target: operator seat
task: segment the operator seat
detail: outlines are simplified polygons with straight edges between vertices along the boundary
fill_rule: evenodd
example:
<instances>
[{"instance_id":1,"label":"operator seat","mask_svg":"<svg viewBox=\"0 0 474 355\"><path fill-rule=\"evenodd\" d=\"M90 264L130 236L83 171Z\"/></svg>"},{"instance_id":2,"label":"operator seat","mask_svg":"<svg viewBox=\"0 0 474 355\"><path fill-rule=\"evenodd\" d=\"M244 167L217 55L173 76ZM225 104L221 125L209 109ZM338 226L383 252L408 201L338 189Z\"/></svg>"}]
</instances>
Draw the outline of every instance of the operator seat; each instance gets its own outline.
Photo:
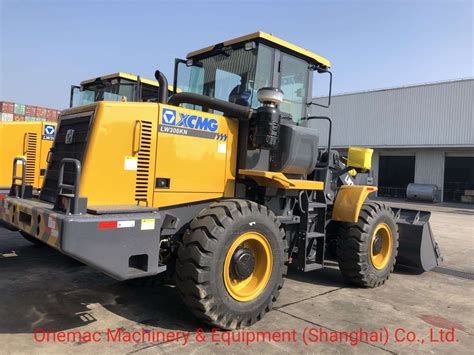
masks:
<instances>
[{"instance_id":1,"label":"operator seat","mask_svg":"<svg viewBox=\"0 0 474 355\"><path fill-rule=\"evenodd\" d=\"M245 84L240 84L234 87L229 95L229 99L228 100L229 102L248 107L250 106L251 90L247 89Z\"/></svg>"}]
</instances>

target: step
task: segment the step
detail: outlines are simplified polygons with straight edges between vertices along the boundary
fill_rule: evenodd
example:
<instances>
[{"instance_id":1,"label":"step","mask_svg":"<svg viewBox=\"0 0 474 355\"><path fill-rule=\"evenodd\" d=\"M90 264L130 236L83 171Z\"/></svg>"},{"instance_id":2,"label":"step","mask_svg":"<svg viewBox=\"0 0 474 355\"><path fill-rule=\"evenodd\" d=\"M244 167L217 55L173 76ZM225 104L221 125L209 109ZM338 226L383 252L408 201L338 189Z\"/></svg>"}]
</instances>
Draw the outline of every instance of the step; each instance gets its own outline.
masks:
<instances>
[{"instance_id":1,"label":"step","mask_svg":"<svg viewBox=\"0 0 474 355\"><path fill-rule=\"evenodd\" d=\"M283 224L299 224L300 222L300 216L295 216L291 215L293 216L277 216L277 219Z\"/></svg>"},{"instance_id":2,"label":"step","mask_svg":"<svg viewBox=\"0 0 474 355\"><path fill-rule=\"evenodd\" d=\"M306 264L304 268L304 272L307 272L323 268L323 265L321 264L316 263L312 263L310 264Z\"/></svg>"},{"instance_id":3,"label":"step","mask_svg":"<svg viewBox=\"0 0 474 355\"><path fill-rule=\"evenodd\" d=\"M324 233L316 232L308 232L307 231L306 236L308 239L319 238L324 238L325 236L325 234Z\"/></svg>"},{"instance_id":4,"label":"step","mask_svg":"<svg viewBox=\"0 0 474 355\"><path fill-rule=\"evenodd\" d=\"M309 202L308 204L309 208L313 209L316 208L322 208L326 209L327 205L325 203L315 202Z\"/></svg>"}]
</instances>

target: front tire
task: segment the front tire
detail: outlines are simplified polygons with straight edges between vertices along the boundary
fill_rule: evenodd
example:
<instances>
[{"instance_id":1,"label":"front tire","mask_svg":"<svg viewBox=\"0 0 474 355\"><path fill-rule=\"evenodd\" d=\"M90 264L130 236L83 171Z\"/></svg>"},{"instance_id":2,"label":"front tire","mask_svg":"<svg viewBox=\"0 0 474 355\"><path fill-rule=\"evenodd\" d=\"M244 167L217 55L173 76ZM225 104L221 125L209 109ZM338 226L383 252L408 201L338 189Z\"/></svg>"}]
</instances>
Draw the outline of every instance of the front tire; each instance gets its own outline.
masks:
<instances>
[{"instance_id":1,"label":"front tire","mask_svg":"<svg viewBox=\"0 0 474 355\"><path fill-rule=\"evenodd\" d=\"M180 248L176 265L176 283L184 302L199 319L223 329L233 329L249 326L262 318L266 312L270 311L283 285L283 276L286 271L285 260L286 243L284 231L275 215L264 206L245 200L227 200L214 203L208 208L204 210L191 222L190 227L183 237L184 245Z\"/></svg>"},{"instance_id":2,"label":"front tire","mask_svg":"<svg viewBox=\"0 0 474 355\"><path fill-rule=\"evenodd\" d=\"M361 209L357 223L341 223L338 235L337 252L339 267L345 279L349 282L356 285L366 287L377 287L383 285L389 277L394 268L399 243L398 230L394 214L390 208L383 204L375 202L365 202Z\"/></svg>"}]
</instances>

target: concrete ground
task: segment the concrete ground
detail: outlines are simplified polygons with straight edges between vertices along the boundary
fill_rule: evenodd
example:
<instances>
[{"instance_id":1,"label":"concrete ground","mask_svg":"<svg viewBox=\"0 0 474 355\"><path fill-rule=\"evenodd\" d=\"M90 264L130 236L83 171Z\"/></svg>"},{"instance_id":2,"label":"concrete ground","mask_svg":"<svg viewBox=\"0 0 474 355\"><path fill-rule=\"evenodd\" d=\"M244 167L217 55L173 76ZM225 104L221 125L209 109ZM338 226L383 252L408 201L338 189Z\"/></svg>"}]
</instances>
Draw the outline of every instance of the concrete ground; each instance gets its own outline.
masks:
<instances>
[{"instance_id":1,"label":"concrete ground","mask_svg":"<svg viewBox=\"0 0 474 355\"><path fill-rule=\"evenodd\" d=\"M0 348L2 352L95 353L123 352L128 353L247 353L251 351L266 353L369 353L441 353L452 352L471 353L474 346L474 241L474 211L449 209L433 212L431 222L433 231L446 260L441 270L420 275L399 271L394 273L386 285L376 289L358 289L345 284L336 267L304 274L290 272L275 309L253 327L232 333L214 333L214 342L211 330L198 322L185 308L173 287L135 288L125 283L121 283L76 262L51 249L34 246L15 233L0 228ZM247 346L244 342L269 331L274 339L262 339ZM128 342L125 335L134 331L141 337ZM349 332L358 332L362 340L356 344L356 333L352 339L346 337ZM87 334L97 334L96 342L87 341ZM61 338L61 332L69 332L69 342ZM47 342L45 331L56 332L56 339L51 334ZM123 336L119 342L112 339L118 332ZM149 334L157 334L155 341L145 337ZM235 337L229 346L225 342L230 336ZM163 334L169 336L168 340L160 338ZM317 336L328 337L321 341ZM204 333L196 333L200 327Z\"/></svg>"}]
</instances>

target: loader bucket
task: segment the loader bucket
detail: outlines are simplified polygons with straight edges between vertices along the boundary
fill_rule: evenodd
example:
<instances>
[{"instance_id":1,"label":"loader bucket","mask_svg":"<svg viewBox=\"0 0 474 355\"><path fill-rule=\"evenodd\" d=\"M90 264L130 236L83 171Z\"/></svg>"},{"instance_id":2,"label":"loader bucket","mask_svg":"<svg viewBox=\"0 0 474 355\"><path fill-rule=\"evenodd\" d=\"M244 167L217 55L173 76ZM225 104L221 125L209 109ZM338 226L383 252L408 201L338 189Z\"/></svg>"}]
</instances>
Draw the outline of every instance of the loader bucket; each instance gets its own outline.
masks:
<instances>
[{"instance_id":1,"label":"loader bucket","mask_svg":"<svg viewBox=\"0 0 474 355\"><path fill-rule=\"evenodd\" d=\"M399 248L396 263L397 265L411 268L423 272L431 270L440 264L443 260L438 246L433 236L429 221L431 213L426 211L403 209L394 209L393 210L395 214L397 223L399 228Z\"/></svg>"}]
</instances>

